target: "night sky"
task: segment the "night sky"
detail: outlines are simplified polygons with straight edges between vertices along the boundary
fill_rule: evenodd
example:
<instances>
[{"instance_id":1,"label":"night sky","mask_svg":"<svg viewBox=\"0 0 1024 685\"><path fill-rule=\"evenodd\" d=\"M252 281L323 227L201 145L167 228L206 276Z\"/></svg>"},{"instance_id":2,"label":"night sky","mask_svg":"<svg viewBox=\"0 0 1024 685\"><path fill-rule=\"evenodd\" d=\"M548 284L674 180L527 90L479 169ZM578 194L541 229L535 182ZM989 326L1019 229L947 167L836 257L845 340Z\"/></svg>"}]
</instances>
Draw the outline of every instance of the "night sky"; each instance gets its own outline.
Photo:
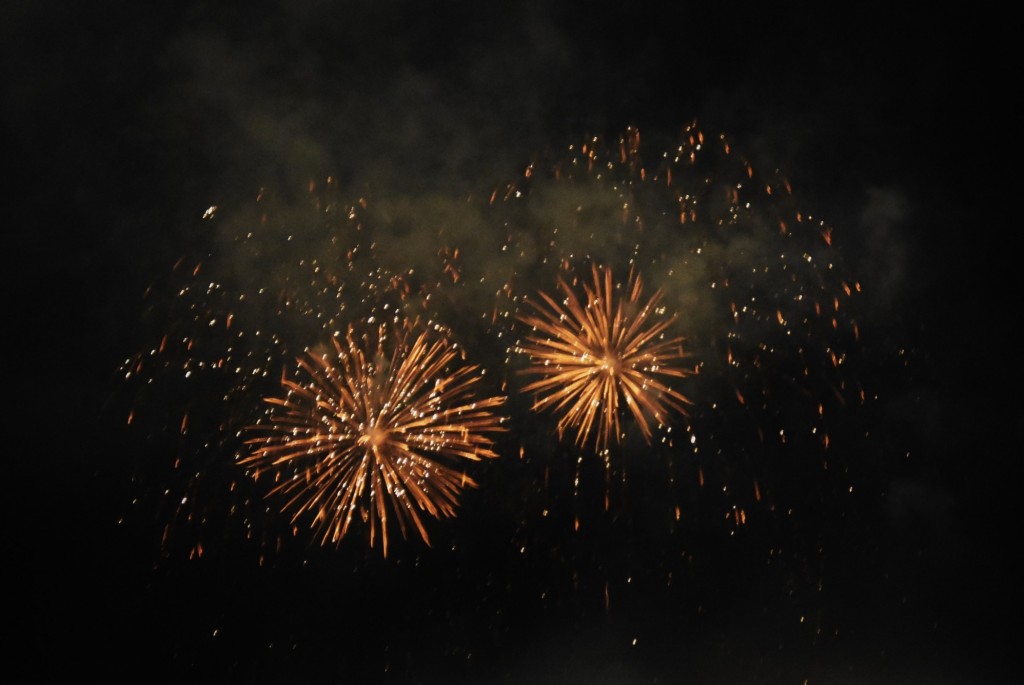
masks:
<instances>
[{"instance_id":1,"label":"night sky","mask_svg":"<svg viewBox=\"0 0 1024 685\"><path fill-rule=\"evenodd\" d=\"M1013 112L1002 101L1018 70L998 17L979 11L936 16L880 3L839 8L765 3L635 3L605 10L536 3L289 2L212 9L209 3L52 2L9 3L0 11L9 278L15 312L9 330L9 505L13 671L19 683L87 676L172 681L462 683L1009 683L1020 606L1017 556L1020 410L1010 328L1016 312ZM280 328L263 386L203 373L183 379L181 360L218 352L225 339L198 320L218 307L207 281L327 311L295 278L297 259L329 259L322 232L350 220L323 207L359 207L380 264L425 279L458 247L462 279L442 287L423 314L443 319L475 364L508 381L507 432L496 439L500 458L469 466L480 487L464 492L456 519L428 520L432 546L395 536L384 559L359 525L338 544L321 547L305 521L295 529L234 460L242 445L233 430L259 420L261 402L311 336L301 312L238 311L239 329ZM651 293L661 288L701 372L681 386L696 404L673 428L697 437L671 446L647 446L634 425L611 453L611 478L592 451L557 438L555 416L532 413L507 342L524 329L484 320L502 278L524 294L555 289L556 262L571 253L575 271L588 274L588 258L621 266L635 256ZM768 299L812 281L831 294L859 282L833 333L809 326L734 344L740 371L724 363L723 291L707 289L717 269ZM749 235L714 243L713 205L683 232L657 166L697 129L707 134L709 188L750 171ZM837 268L784 281L743 276L773 262L780 239ZM779 238L776 214L796 211L757 185L766 178L789 180L793 207L830 227L830 245L790 220L791 237ZM635 180L629 232L613 181L567 170L589 140L614 178ZM204 341L127 380L124 363L158 345L164 334ZM363 323L383 296L362 294L331 315ZM264 224L296 238L249 247L235 237ZM697 188L705 171L687 175L683 161L673 187ZM641 134L638 158L620 152L630 126ZM789 433L813 426L830 434L831 444ZM523 261L487 250L507 240ZM817 363L841 347L843 366ZM550 253L539 237L563 230ZM753 322L735 330L761 336Z\"/></svg>"}]
</instances>

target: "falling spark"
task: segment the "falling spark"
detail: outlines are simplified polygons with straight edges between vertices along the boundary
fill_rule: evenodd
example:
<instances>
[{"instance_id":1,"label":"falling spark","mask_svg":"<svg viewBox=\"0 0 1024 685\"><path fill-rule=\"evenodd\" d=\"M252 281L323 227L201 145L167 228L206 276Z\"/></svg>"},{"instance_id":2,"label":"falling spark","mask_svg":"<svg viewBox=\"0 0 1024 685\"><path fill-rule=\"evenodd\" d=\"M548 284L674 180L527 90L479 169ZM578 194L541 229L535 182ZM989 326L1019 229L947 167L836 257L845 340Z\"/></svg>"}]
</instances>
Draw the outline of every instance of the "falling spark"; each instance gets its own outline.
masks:
<instances>
[{"instance_id":1,"label":"falling spark","mask_svg":"<svg viewBox=\"0 0 1024 685\"><path fill-rule=\"evenodd\" d=\"M524 391L538 394L533 406L536 411L549 410L562 414L557 426L560 437L569 429L575 430L575 443L581 447L593 439L599 452L604 452L611 441L619 442L621 436L620 407L623 402L635 418L645 439L651 443L650 416L659 424L667 424L670 411L684 413L689 400L659 377L683 378L692 372L677 365L685 356L681 338L664 339L664 335L674 318L649 322L663 294L659 290L645 303L641 303L642 279L631 272L626 288L626 298L616 297L611 269L592 266L593 285L584 284L583 300L563 279L558 281L565 298L561 305L547 293L540 293L543 304L532 302L537 314L519 316L520 320L534 329L517 351L529 357L530 363L522 372L541 377L524 387Z\"/></svg>"},{"instance_id":2,"label":"falling spark","mask_svg":"<svg viewBox=\"0 0 1024 685\"><path fill-rule=\"evenodd\" d=\"M313 514L312 527L322 534L321 544L339 544L357 515L369 528L371 548L380 537L382 552L387 555L389 525L395 520L404 539L411 524L429 546L430 542L422 515L453 517L461 490L477 483L456 466L460 461L498 457L488 434L501 430L502 419L491 412L505 401L503 397L473 398L481 377L475 365L448 370L459 351L449 340L422 331L411 345L405 343L405 332L396 328L393 340L382 326L374 343L349 331L343 340L333 338L335 354L310 353L298 361L304 380L283 379L284 398L267 398L269 421L249 428L259 435L248 440L253 452L239 461L257 474L273 471L276 483L269 494L288 497L281 508L293 512L293 523L306 514Z\"/></svg>"}]
</instances>

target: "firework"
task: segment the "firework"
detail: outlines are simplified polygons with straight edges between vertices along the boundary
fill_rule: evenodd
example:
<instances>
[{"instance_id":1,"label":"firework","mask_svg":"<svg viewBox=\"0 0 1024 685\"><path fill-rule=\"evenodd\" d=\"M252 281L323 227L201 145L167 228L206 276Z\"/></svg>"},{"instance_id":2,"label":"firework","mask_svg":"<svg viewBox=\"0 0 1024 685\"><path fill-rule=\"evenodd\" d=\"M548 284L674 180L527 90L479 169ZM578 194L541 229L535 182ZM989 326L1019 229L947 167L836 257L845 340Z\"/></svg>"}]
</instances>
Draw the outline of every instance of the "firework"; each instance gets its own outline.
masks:
<instances>
[{"instance_id":1,"label":"firework","mask_svg":"<svg viewBox=\"0 0 1024 685\"><path fill-rule=\"evenodd\" d=\"M449 340L422 332L408 345L404 332L396 328L392 337L382 326L372 342L369 336L356 337L351 328L343 341L333 337L334 354L309 353L297 363L305 380L282 379L284 398L267 398L269 422L249 428L260 435L247 441L253 451L240 462L253 469L257 477L264 471L273 472L276 484L269 494L287 497L281 509L293 511L293 522L310 513L323 544L340 542L357 516L368 525L371 547L379 536L383 553L387 554L389 525L396 520L403 538L412 525L429 546L423 515L453 517L461 490L477 484L455 465L461 461L496 457L489 434L502 430L502 419L491 412L503 403L504 397L473 398L481 377L475 365L449 370L459 351Z\"/></svg>"},{"instance_id":2,"label":"firework","mask_svg":"<svg viewBox=\"0 0 1024 685\"><path fill-rule=\"evenodd\" d=\"M530 358L530 364L523 373L541 377L525 386L524 391L537 393L534 410L553 410L561 415L557 426L560 435L571 429L576 431L575 443L582 446L593 439L598 450L604 452L610 442L621 437L620 404L624 401L648 443L652 435L648 416L661 424L667 423L669 411L683 412L688 399L660 378L685 378L691 371L677 365L685 356L681 338L664 338L673 318L651 321L652 316L663 312L657 307L662 296L659 290L647 302L641 303L642 279L631 272L624 297L616 297L611 268L599 269L595 264L592 269L593 285L583 285L583 299L562 279L558 286L566 297L561 305L546 293L540 293L543 304L532 302L536 313L519 317L534 330L517 350Z\"/></svg>"},{"instance_id":3,"label":"firework","mask_svg":"<svg viewBox=\"0 0 1024 685\"><path fill-rule=\"evenodd\" d=\"M706 135L693 123L668 147L631 129L615 141L589 136L550 156L538 156L517 175L466 192L447 187L418 194L384 192L358 197L332 179L308 184L308 193L262 189L254 202L226 204L203 211L181 260L148 291L140 347L121 368L134 396L129 419L137 435L160 436L149 458L138 463L136 516L161 522L163 553L204 548L211 553L226 541L249 540L270 560L289 536L276 505L284 501L331 539L328 494L311 504L299 496L328 467L327 450L285 458L286 428L272 429L292 408L262 401L270 395L298 404L299 394L276 380L296 356L322 376L323 355L304 355L310 340L337 339L354 368L345 333L347 322L420 321L471 348L490 374L520 353L529 392L509 413L532 406L549 411L566 439L605 451L633 429L664 459L634 460L628 477L651 494L665 488L664 516L693 525L704 512L717 510L715 524L737 529L753 511L772 517L804 494L790 488L793 473L824 473L850 488L834 461L851 408L871 398L859 382L858 310L862 287L845 268L831 226L807 213L781 172L749 163L722 134ZM558 491L558 481L519 482L502 466L503 491L519 504L519 491ZM372 535L383 534L371 495L391 496L368 481L354 511L376 516ZM546 436L521 436L519 454L542 457L552 447ZM329 342L325 349L336 380L349 373ZM694 363L682 362L681 341L664 342L678 326ZM625 461L606 466L606 477L626 482ZM598 274L565 275L573 264L598 264ZM653 438L686 405L685 424ZM611 337L615 326L641 344L624 360L629 339ZM395 520L417 529L416 520L387 509L392 534ZM373 365L378 343L355 338ZM265 499L267 475L275 479L281 500ZM314 375L300 366L292 380L309 387ZM560 274L565 282L536 297L536 282L556 284ZM393 335L378 366L386 369L396 341ZM237 463L247 456L246 468L264 474L257 484ZM627 268L644 275L644 296L638 279L626 278ZM603 341L614 341L616 355L606 359ZM423 457L443 459L435 452L413 448Z\"/></svg>"}]
</instances>

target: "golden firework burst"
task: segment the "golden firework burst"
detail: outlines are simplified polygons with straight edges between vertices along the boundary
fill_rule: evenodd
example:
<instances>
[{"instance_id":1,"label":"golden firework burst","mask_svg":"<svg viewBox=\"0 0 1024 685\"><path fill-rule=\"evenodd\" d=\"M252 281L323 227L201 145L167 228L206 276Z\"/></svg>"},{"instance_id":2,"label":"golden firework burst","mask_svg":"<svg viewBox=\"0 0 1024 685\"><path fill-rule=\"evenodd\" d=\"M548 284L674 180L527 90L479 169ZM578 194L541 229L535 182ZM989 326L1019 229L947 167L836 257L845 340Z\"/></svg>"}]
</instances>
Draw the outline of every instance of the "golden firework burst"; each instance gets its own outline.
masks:
<instances>
[{"instance_id":1,"label":"golden firework burst","mask_svg":"<svg viewBox=\"0 0 1024 685\"><path fill-rule=\"evenodd\" d=\"M276 484L269 494L287 496L281 510L293 511L293 523L305 514L313 514L312 527L322 533L321 544L340 543L357 514L368 525L371 547L379 536L386 557L392 514L405 538L408 524L414 526L426 543L430 543L422 515L453 517L462 488L476 486L475 481L456 466L461 461L496 457L489 434L502 430L502 419L492 411L503 403L504 397L473 398L481 377L477 366L464 366L450 370L459 350L444 337L421 332L410 346L403 331L395 330L391 336L382 326L374 336L356 337L350 328L344 339L333 338L334 354L309 353L298 361L303 380L282 379L285 397L265 399L270 406L269 422L249 428L259 436L246 441L253 451L240 462L259 472L272 471Z\"/></svg>"},{"instance_id":2,"label":"golden firework burst","mask_svg":"<svg viewBox=\"0 0 1024 685\"><path fill-rule=\"evenodd\" d=\"M623 401L634 417L648 443L652 438L649 416L660 424L666 424L669 410L683 413L687 398L668 384L668 379L686 377L691 371L677 364L685 355L680 337L665 339L665 333L675 317L652 321L652 317L662 313L658 306L663 294L659 289L646 303L641 303L642 279L631 271L624 298L616 295L611 268L599 269L595 264L592 269L593 284L583 284L583 299L561 278L557 284L565 297L561 305L547 293L539 293L542 303L531 301L536 314L517 317L533 329L516 351L529 356L530 364L522 373L540 377L524 387L524 391L537 393L534 410L551 410L561 415L558 424L559 436L574 428L576 444L582 446L593 437L598 451L604 452L612 440L617 441L621 438L620 407Z\"/></svg>"}]
</instances>

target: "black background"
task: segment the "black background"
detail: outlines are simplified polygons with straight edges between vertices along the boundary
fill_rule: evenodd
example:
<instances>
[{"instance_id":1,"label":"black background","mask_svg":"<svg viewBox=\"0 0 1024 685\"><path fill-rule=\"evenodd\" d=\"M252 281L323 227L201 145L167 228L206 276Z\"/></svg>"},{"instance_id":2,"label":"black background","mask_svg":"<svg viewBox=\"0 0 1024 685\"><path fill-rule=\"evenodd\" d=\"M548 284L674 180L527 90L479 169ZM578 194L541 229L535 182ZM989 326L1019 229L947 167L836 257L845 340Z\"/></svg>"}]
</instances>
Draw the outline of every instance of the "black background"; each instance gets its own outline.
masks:
<instances>
[{"instance_id":1,"label":"black background","mask_svg":"<svg viewBox=\"0 0 1024 685\"><path fill-rule=\"evenodd\" d=\"M177 680L463 682L991 682L1008 676L1018 608L1017 513L1020 407L1011 328L1017 313L1014 236L1018 219L1013 118L1002 95L1015 88L1018 68L1002 30L1006 19L977 8L946 14L872 5L810 7L775 3L639 3L598 10L533 3L256 3L214 10L201 3L52 2L9 4L2 10L7 261L12 315L8 332L8 552L17 570L8 589L16 640L12 663L25 681L87 675ZM780 578L748 571L722 572L746 559L716 539L697 546L709 561L692 588L667 596L641 593L605 611L596 587L557 590L553 604L529 604L530 588L545 586L542 564L489 574L487 565L506 563L508 539L495 539L476 558L419 550L389 562L352 552L311 551L311 559L259 567L253 559L168 560L160 555L157 523L120 521L130 509L140 443L126 434L116 366L137 347L143 290L184 250L185 230L205 207L259 189L333 174L354 185L371 176L396 188L515 173L532 154L589 135L616 136L628 125L669 138L694 117L786 171L807 203L836 226L845 259L876 288L878 341L913 351L914 366L890 384L913 401L910 417L880 429L915 455L910 464L877 466L870 479L878 493L917 493L897 523L886 508L860 514L873 525L854 541L831 543L834 591L820 606L840 635L816 642L790 625Z\"/></svg>"}]
</instances>

